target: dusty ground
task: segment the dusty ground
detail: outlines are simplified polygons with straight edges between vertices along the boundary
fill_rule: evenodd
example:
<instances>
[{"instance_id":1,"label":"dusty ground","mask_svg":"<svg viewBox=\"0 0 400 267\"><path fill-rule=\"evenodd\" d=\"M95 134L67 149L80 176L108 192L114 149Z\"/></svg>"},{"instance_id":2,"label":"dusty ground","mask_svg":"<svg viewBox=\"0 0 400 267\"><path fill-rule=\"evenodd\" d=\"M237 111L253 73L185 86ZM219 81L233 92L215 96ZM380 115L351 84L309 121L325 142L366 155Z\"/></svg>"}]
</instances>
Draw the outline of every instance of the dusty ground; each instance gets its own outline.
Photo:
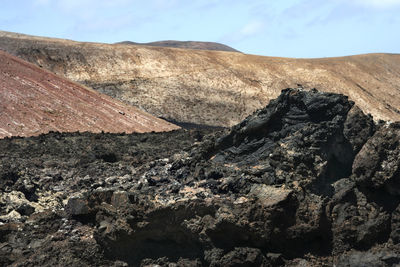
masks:
<instances>
[{"instance_id":1,"label":"dusty ground","mask_svg":"<svg viewBox=\"0 0 400 267\"><path fill-rule=\"evenodd\" d=\"M107 132L125 132L129 133L136 132L167 131L177 129L178 127L163 120L154 117L147 113L112 98L53 74L32 64L0 51L0 138L7 136L28 136L53 131L72 132L76 131Z\"/></svg>"},{"instance_id":2,"label":"dusty ground","mask_svg":"<svg viewBox=\"0 0 400 267\"><path fill-rule=\"evenodd\" d=\"M375 118L395 121L400 119L400 55L392 54L373 54L338 58L306 59L275 58L227 52L194 50L126 45L113 45L90 43L82 43L65 40L44 38L0 32L0 48L74 81L81 83L143 109L154 115L178 121L210 125L231 126L239 122L255 110L264 106L279 94L282 88L295 87L299 84L309 88L315 87L319 90L346 94L364 111L372 114Z\"/></svg>"}]
</instances>

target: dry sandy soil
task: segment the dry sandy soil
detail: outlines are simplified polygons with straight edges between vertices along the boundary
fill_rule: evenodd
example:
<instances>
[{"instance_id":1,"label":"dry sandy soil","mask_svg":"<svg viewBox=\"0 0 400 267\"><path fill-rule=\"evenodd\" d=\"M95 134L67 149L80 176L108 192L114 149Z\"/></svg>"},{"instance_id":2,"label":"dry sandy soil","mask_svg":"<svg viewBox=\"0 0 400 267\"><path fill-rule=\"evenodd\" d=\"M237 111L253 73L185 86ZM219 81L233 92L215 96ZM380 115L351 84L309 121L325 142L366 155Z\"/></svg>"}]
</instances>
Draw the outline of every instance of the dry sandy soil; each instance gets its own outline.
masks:
<instances>
[{"instance_id":1,"label":"dry sandy soil","mask_svg":"<svg viewBox=\"0 0 400 267\"><path fill-rule=\"evenodd\" d=\"M348 95L364 111L372 114L374 118L395 121L400 120L400 54L373 54L334 58L312 59L297 59L268 57L229 52L194 50L144 46L89 43L83 43L66 40L36 37L4 32L0 32L0 48L53 72L80 83L140 108L154 115L178 121L220 126L230 126L237 123L257 109L263 107L284 88L302 85L306 88L311 88Z\"/></svg>"},{"instance_id":2,"label":"dry sandy soil","mask_svg":"<svg viewBox=\"0 0 400 267\"><path fill-rule=\"evenodd\" d=\"M32 64L0 51L0 138L8 136L30 136L53 131L72 132L77 131L104 132L138 132L167 131L177 129L178 127L160 119L154 117L140 110L68 80L57 76Z\"/></svg>"}]
</instances>

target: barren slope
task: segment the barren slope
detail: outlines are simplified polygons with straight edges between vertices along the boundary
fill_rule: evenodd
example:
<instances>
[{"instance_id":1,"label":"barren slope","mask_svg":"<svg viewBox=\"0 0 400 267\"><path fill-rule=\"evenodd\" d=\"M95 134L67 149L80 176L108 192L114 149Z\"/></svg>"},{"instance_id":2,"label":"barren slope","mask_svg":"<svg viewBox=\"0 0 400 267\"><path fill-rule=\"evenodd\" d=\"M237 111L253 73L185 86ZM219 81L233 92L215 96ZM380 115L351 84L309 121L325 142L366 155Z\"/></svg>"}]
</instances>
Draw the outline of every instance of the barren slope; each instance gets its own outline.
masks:
<instances>
[{"instance_id":1,"label":"barren slope","mask_svg":"<svg viewBox=\"0 0 400 267\"><path fill-rule=\"evenodd\" d=\"M204 124L229 126L235 124L258 108L265 106L269 100L277 96L284 87L296 87L298 83L306 87L315 87L320 90L346 94L360 106L365 112L372 113L375 119L400 120L400 54L371 54L338 58L304 59L277 58L249 55L238 53L141 46L113 45L90 43L82 43L65 40L35 37L4 32L0 32L0 48L72 80L90 86L99 91L144 109L154 115L181 121Z\"/></svg>"},{"instance_id":2,"label":"barren slope","mask_svg":"<svg viewBox=\"0 0 400 267\"><path fill-rule=\"evenodd\" d=\"M145 43L138 43L129 41L125 41L117 43L116 44L139 45L151 46L162 47L183 48L186 49L207 50L224 51L235 52L239 52L239 51L233 48L223 44L212 42L187 41L165 40L167 41L161 41Z\"/></svg>"},{"instance_id":3,"label":"barren slope","mask_svg":"<svg viewBox=\"0 0 400 267\"><path fill-rule=\"evenodd\" d=\"M34 65L1 51L0 53L0 138L17 135L22 136L27 136L54 131L69 132L73 131L110 132L137 132L166 131L176 129L177 127L128 105L60 77L41 69Z\"/></svg>"}]
</instances>

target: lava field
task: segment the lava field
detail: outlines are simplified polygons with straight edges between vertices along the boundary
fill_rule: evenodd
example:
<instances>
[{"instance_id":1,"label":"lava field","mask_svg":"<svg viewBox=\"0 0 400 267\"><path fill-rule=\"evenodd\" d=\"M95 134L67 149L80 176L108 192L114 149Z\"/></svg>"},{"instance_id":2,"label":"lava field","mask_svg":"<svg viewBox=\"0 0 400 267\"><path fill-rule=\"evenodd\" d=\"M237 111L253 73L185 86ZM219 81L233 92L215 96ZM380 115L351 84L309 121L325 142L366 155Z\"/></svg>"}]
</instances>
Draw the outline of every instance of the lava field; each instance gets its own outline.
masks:
<instances>
[{"instance_id":1,"label":"lava field","mask_svg":"<svg viewBox=\"0 0 400 267\"><path fill-rule=\"evenodd\" d=\"M59 133L53 132L35 137L13 137L0 140L0 265L9 266L395 266L400 264L400 123L375 122L371 116L364 113L343 95L298 89L284 89L280 96L230 129L196 129L159 133L129 134Z\"/></svg>"}]
</instances>

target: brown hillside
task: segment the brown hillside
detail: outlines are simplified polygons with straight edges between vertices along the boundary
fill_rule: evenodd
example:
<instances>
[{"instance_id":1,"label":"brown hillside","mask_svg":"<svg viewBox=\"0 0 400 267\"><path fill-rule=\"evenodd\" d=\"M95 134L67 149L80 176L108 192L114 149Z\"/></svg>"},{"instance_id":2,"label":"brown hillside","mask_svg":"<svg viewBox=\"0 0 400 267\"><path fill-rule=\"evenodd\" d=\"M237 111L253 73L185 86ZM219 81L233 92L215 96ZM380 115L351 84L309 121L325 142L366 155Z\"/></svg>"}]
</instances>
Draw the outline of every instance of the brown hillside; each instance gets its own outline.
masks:
<instances>
[{"instance_id":1,"label":"brown hillside","mask_svg":"<svg viewBox=\"0 0 400 267\"><path fill-rule=\"evenodd\" d=\"M276 58L227 52L194 50L130 45L113 45L90 43L82 43L65 40L36 37L0 32L0 48L72 80L89 86L99 91L141 108L155 115L180 121L204 124L229 126L238 122L256 109L264 106L285 87L296 87L298 83L308 88L316 88L320 90L346 94L366 112L371 113L375 119L400 120L400 54L372 54L337 58L303 59Z\"/></svg>"},{"instance_id":2,"label":"brown hillside","mask_svg":"<svg viewBox=\"0 0 400 267\"><path fill-rule=\"evenodd\" d=\"M239 51L233 48L223 44L212 42L187 41L165 40L167 41L161 41L145 43L138 43L129 41L125 41L117 43L116 44L139 45L151 46L162 47L181 48L185 49L206 50L224 51L233 52L239 52Z\"/></svg>"},{"instance_id":3,"label":"brown hillside","mask_svg":"<svg viewBox=\"0 0 400 267\"><path fill-rule=\"evenodd\" d=\"M75 131L108 132L136 132L167 131L179 128L176 126L154 117L133 107L127 105L109 97L59 77L32 64L0 51L0 138L8 136L27 136L54 131L71 132Z\"/></svg>"}]
</instances>

